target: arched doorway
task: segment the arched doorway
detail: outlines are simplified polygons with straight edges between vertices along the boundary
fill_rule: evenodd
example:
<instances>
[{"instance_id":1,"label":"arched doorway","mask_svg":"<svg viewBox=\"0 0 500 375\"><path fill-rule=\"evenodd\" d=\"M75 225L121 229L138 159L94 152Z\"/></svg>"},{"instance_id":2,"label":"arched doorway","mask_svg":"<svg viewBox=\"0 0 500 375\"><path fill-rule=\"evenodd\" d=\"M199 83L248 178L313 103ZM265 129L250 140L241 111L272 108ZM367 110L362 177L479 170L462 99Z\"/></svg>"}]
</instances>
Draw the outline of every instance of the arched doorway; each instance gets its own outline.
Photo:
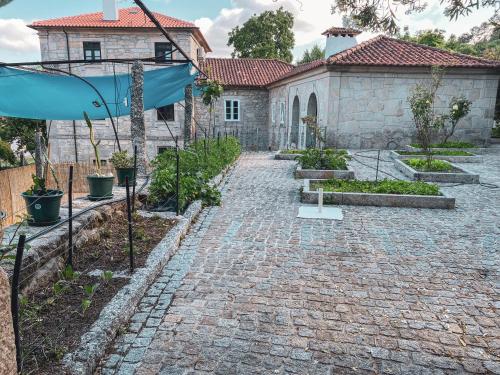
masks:
<instances>
[{"instance_id":1,"label":"arched doorway","mask_svg":"<svg viewBox=\"0 0 500 375\"><path fill-rule=\"evenodd\" d=\"M295 96L293 103L292 112L292 118L290 138L290 146L293 148L298 148L299 138L299 132L300 110L300 102L298 96Z\"/></svg>"},{"instance_id":2,"label":"arched doorway","mask_svg":"<svg viewBox=\"0 0 500 375\"><path fill-rule=\"evenodd\" d=\"M315 117L317 122L317 117L318 113L317 108L317 98L315 93L312 93L309 98L308 102L307 111L307 116L311 116ZM315 147L316 139L314 132L309 126L306 130L306 147Z\"/></svg>"}]
</instances>

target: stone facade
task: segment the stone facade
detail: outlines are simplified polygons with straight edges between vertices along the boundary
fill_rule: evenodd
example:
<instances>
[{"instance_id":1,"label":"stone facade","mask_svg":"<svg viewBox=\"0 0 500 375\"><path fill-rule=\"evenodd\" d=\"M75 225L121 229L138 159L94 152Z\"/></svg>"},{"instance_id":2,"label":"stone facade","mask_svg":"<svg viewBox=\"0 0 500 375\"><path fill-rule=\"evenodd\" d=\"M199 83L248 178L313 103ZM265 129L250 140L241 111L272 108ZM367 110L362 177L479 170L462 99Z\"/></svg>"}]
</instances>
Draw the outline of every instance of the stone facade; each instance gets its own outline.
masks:
<instances>
[{"instance_id":1,"label":"stone facade","mask_svg":"<svg viewBox=\"0 0 500 375\"><path fill-rule=\"evenodd\" d=\"M42 60L63 60L68 59L67 46L69 45L69 57L74 60L83 58L83 42L100 42L102 58L116 58L153 57L155 53L154 43L167 41L159 32L143 30L118 29L114 30L97 29L93 30L79 29L66 29L67 35L61 30L44 29L38 31L40 42ZM80 162L93 161L93 154L88 137L88 129L83 121L76 121L73 128L73 121L52 121L49 135L51 160L56 161L74 161L76 151ZM150 161L157 155L160 147L172 147L174 143L169 131L163 122L157 120L156 110L145 111L145 119L147 135L147 157ZM130 66L125 64L102 63L89 65L78 64L71 67L73 73L84 76L110 75L124 73L129 73ZM117 148L111 123L109 119L100 121L94 121L96 138L101 140L101 156L102 160L108 160ZM171 38L197 62L197 50L201 46L190 31L169 30ZM127 115L113 120L117 123L119 137L122 148L132 151L130 139L130 119ZM174 121L168 123L173 134L182 140L182 129L184 125L184 108L183 102L175 104ZM180 59L183 57L177 52L173 52L173 59ZM146 64L145 70L157 68L151 64ZM60 65L59 68L67 70L68 66Z\"/></svg>"},{"instance_id":2,"label":"stone facade","mask_svg":"<svg viewBox=\"0 0 500 375\"><path fill-rule=\"evenodd\" d=\"M195 98L195 102L194 109L196 122L204 129L210 129L212 135L222 134L235 135L239 138L243 148L250 150L267 150L270 144L269 137L269 130L267 126L269 115L269 91L265 89L225 88L224 93L214 106L214 111L212 115L212 122L215 116L215 130L212 124L209 128L210 113L207 108L202 102L200 98ZM225 121L225 100L239 100L240 117L239 121ZM204 132L198 129L197 136L201 136Z\"/></svg>"},{"instance_id":3,"label":"stone facade","mask_svg":"<svg viewBox=\"0 0 500 375\"><path fill-rule=\"evenodd\" d=\"M411 90L417 84L430 79L429 70L398 70L397 68L372 70L365 68L350 69L342 71L329 71L324 67L291 79L272 85L270 91L270 109L275 102L286 101L286 119L281 125L269 119L268 123L272 133L271 148L276 149L286 147L305 147L305 142L297 144L293 141L294 128L301 126L302 121L293 120L293 103L296 95L300 103L300 119L308 113L308 103L310 96L314 93L317 99L318 124L326 133L326 143L331 146L347 148L379 148L383 149L401 147L415 140L414 124L407 99ZM447 72L438 93L437 109L447 111L449 102L453 96L463 95L473 102L471 113L459 123L454 138L482 145L487 144L493 125L498 79L498 75L476 70L456 70Z\"/></svg>"}]
</instances>

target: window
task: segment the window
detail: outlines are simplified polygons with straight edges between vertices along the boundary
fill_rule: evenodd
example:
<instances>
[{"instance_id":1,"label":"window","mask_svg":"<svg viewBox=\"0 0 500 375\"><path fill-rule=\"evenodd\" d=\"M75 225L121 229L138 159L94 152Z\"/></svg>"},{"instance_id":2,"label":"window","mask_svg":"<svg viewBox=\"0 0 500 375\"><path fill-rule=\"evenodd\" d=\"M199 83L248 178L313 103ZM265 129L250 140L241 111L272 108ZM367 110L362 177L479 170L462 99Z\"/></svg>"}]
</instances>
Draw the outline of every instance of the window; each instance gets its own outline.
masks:
<instances>
[{"instance_id":1,"label":"window","mask_svg":"<svg viewBox=\"0 0 500 375\"><path fill-rule=\"evenodd\" d=\"M240 105L239 100L225 100L225 120L228 121L239 121L240 119Z\"/></svg>"},{"instance_id":2,"label":"window","mask_svg":"<svg viewBox=\"0 0 500 375\"><path fill-rule=\"evenodd\" d=\"M280 104L280 123L283 124L285 123L285 104L286 103L282 102Z\"/></svg>"},{"instance_id":3,"label":"window","mask_svg":"<svg viewBox=\"0 0 500 375\"><path fill-rule=\"evenodd\" d=\"M155 44L155 54L156 62L168 62L172 60L172 44L170 43L162 42L158 42L156 43Z\"/></svg>"},{"instance_id":4,"label":"window","mask_svg":"<svg viewBox=\"0 0 500 375\"><path fill-rule=\"evenodd\" d=\"M101 58L101 49L100 42L83 42L84 59L87 60L91 61L96 60L100 60Z\"/></svg>"},{"instance_id":5,"label":"window","mask_svg":"<svg viewBox=\"0 0 500 375\"><path fill-rule=\"evenodd\" d=\"M175 117L174 104L164 106L157 109L157 121L175 121Z\"/></svg>"},{"instance_id":6,"label":"window","mask_svg":"<svg viewBox=\"0 0 500 375\"><path fill-rule=\"evenodd\" d=\"M274 124L276 121L276 103L273 102L272 104L271 111L271 115L272 123Z\"/></svg>"}]
</instances>

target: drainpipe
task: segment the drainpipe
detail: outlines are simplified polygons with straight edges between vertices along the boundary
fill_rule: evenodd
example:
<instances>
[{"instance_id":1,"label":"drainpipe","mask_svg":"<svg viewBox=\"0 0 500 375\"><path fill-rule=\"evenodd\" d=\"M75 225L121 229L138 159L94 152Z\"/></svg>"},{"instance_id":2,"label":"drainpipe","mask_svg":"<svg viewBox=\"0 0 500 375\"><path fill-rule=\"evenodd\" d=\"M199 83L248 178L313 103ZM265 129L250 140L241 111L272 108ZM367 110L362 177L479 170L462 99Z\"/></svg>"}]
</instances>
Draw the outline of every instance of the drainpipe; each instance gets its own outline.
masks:
<instances>
[{"instance_id":1,"label":"drainpipe","mask_svg":"<svg viewBox=\"0 0 500 375\"><path fill-rule=\"evenodd\" d=\"M73 133L74 143L75 158L75 162L78 163L78 149L77 145L76 126L76 121L72 120ZM72 61L71 60L69 42L69 38L68 34L65 29L63 29L64 35L65 33L66 43L67 57L68 61ZM70 63L68 62L68 69L69 73L72 73L72 68Z\"/></svg>"}]
</instances>

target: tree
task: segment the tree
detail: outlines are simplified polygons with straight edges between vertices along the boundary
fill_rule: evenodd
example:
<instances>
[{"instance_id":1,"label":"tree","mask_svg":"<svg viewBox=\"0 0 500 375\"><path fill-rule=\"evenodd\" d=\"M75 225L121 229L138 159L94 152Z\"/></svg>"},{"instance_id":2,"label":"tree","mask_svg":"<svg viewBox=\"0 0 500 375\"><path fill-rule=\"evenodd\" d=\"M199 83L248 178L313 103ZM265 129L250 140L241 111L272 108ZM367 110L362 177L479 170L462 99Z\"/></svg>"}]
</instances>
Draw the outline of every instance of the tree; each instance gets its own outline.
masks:
<instances>
[{"instance_id":1,"label":"tree","mask_svg":"<svg viewBox=\"0 0 500 375\"><path fill-rule=\"evenodd\" d=\"M258 15L253 16L240 27L235 27L229 34L228 46L233 46L234 50L231 57L248 58L263 58L280 59L290 63L293 58L292 50L295 44L295 38L293 32L294 19L293 14L282 9L282 7L275 11L266 11Z\"/></svg>"},{"instance_id":2,"label":"tree","mask_svg":"<svg viewBox=\"0 0 500 375\"><path fill-rule=\"evenodd\" d=\"M325 49L323 49L319 46L317 44L312 47L311 52L310 50L306 49L302 58L297 63L302 64L307 63L325 58Z\"/></svg>"},{"instance_id":3,"label":"tree","mask_svg":"<svg viewBox=\"0 0 500 375\"><path fill-rule=\"evenodd\" d=\"M6 142L0 140L0 170L2 167L4 162L10 165L15 165L16 163L16 158L10 146L11 145Z\"/></svg>"},{"instance_id":4,"label":"tree","mask_svg":"<svg viewBox=\"0 0 500 375\"><path fill-rule=\"evenodd\" d=\"M0 7L4 6L11 2L13 0L0 0Z\"/></svg>"},{"instance_id":5,"label":"tree","mask_svg":"<svg viewBox=\"0 0 500 375\"><path fill-rule=\"evenodd\" d=\"M17 148L20 152L28 152L34 156L36 146L35 139L35 135L37 127L40 127L44 139L47 139L46 134L46 126L45 121L39 120L35 120L16 118L6 117L4 118L0 118L0 139L10 144L16 144Z\"/></svg>"},{"instance_id":6,"label":"tree","mask_svg":"<svg viewBox=\"0 0 500 375\"><path fill-rule=\"evenodd\" d=\"M400 29L397 23L397 15L401 10L406 14L422 13L427 7L428 3L418 0L391 1L383 0L337 0L331 8L332 13L339 13L345 15L353 20L359 27L366 28L376 31L387 31L395 35ZM456 0L441 0L442 13L451 20L457 20L459 17L471 15L475 10L482 8L491 8L494 13L494 17L498 16L500 9L496 6L497 0L466 1Z\"/></svg>"}]
</instances>

